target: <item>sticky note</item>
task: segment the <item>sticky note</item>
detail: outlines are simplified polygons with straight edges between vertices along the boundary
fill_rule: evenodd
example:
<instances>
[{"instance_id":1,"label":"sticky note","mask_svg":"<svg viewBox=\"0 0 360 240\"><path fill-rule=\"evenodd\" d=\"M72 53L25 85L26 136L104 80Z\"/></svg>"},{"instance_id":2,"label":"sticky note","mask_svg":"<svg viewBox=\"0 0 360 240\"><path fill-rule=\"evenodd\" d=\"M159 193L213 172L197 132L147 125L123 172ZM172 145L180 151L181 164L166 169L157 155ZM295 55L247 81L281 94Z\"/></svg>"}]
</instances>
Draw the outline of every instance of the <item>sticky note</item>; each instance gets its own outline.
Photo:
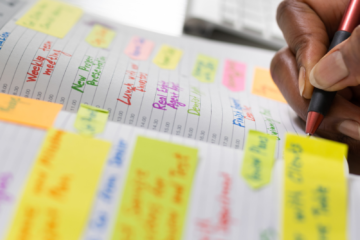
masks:
<instances>
[{"instance_id":1,"label":"sticky note","mask_svg":"<svg viewBox=\"0 0 360 240\"><path fill-rule=\"evenodd\" d=\"M38 128L47 129L51 127L55 119L62 108L61 104L52 103L38 100L31 99L23 97L16 96L0 93L0 120L6 121Z\"/></svg>"},{"instance_id":2,"label":"sticky note","mask_svg":"<svg viewBox=\"0 0 360 240\"><path fill-rule=\"evenodd\" d=\"M77 240L81 237L83 230L86 225L103 167L106 161L111 144L108 142L91 138L86 138L80 135L66 132L54 129L50 129L40 150L33 168L26 183L22 197L19 203L12 223L7 235L6 240L15 240L22 239L33 240L46 239L69 240Z\"/></svg>"},{"instance_id":3,"label":"sticky note","mask_svg":"<svg viewBox=\"0 0 360 240\"><path fill-rule=\"evenodd\" d=\"M230 90L234 92L244 91L245 89L246 73L246 64L243 63L230 60L225 60L224 70L222 84Z\"/></svg>"},{"instance_id":4,"label":"sticky note","mask_svg":"<svg viewBox=\"0 0 360 240\"><path fill-rule=\"evenodd\" d=\"M116 34L116 32L99 24L95 24L92 29L88 36L87 35L86 42L88 43L94 47L103 48L108 48L112 42Z\"/></svg>"},{"instance_id":5,"label":"sticky note","mask_svg":"<svg viewBox=\"0 0 360 240\"><path fill-rule=\"evenodd\" d=\"M147 60L153 49L154 45L155 44L151 41L144 38L138 37L133 37L130 41L128 45L125 50L125 54L127 55L131 58L135 60Z\"/></svg>"},{"instance_id":6,"label":"sticky note","mask_svg":"<svg viewBox=\"0 0 360 240\"><path fill-rule=\"evenodd\" d=\"M215 78L218 66L218 60L214 58L205 55L199 54L196 61L195 65L193 69L192 76L194 77L201 82L208 83L213 83L215 80Z\"/></svg>"},{"instance_id":7,"label":"sticky note","mask_svg":"<svg viewBox=\"0 0 360 240\"><path fill-rule=\"evenodd\" d=\"M136 144L122 197L121 204L111 240L125 239L140 240L148 239L159 240L167 239L180 240L183 234L184 226L193 179L198 160L197 153L197 149L187 147L166 142L139 137Z\"/></svg>"},{"instance_id":8,"label":"sticky note","mask_svg":"<svg viewBox=\"0 0 360 240\"><path fill-rule=\"evenodd\" d=\"M161 68L166 69L172 70L176 69L179 62L181 58L183 53L182 50L173 47L168 45L162 45L162 46L156 56L153 60L153 64L154 63Z\"/></svg>"},{"instance_id":9,"label":"sticky note","mask_svg":"<svg viewBox=\"0 0 360 240\"><path fill-rule=\"evenodd\" d=\"M267 98L281 102L286 103L287 103L285 99L276 85L273 81L270 72L270 70L266 69L259 68L255 68L254 78L253 83L252 90L252 94L258 95Z\"/></svg>"},{"instance_id":10,"label":"sticky note","mask_svg":"<svg viewBox=\"0 0 360 240\"><path fill-rule=\"evenodd\" d=\"M256 189L260 188L270 183L271 179L272 169L273 169L276 146L277 141L277 137L266 134L258 131L250 130L248 135L247 140L244 151L244 156L242 166L241 174L247 183L251 188Z\"/></svg>"},{"instance_id":11,"label":"sticky note","mask_svg":"<svg viewBox=\"0 0 360 240\"><path fill-rule=\"evenodd\" d=\"M84 104L81 104L77 114L74 126L82 135L92 136L96 134L102 133L106 125L108 118L109 112L106 110L98 108Z\"/></svg>"},{"instance_id":12,"label":"sticky note","mask_svg":"<svg viewBox=\"0 0 360 240\"><path fill-rule=\"evenodd\" d=\"M347 146L342 144L326 140L316 139L288 134L286 138L284 153L285 166L284 171L284 180L282 238L284 240L313 239L342 240L347 239L347 184L344 166L344 159L347 154Z\"/></svg>"},{"instance_id":13,"label":"sticky note","mask_svg":"<svg viewBox=\"0 0 360 240\"><path fill-rule=\"evenodd\" d=\"M50 0L40 0L23 16L15 23L17 24L55 37L61 38L65 37L71 28L75 25L82 15L83 13L82 9L67 4L60 1Z\"/></svg>"}]
</instances>

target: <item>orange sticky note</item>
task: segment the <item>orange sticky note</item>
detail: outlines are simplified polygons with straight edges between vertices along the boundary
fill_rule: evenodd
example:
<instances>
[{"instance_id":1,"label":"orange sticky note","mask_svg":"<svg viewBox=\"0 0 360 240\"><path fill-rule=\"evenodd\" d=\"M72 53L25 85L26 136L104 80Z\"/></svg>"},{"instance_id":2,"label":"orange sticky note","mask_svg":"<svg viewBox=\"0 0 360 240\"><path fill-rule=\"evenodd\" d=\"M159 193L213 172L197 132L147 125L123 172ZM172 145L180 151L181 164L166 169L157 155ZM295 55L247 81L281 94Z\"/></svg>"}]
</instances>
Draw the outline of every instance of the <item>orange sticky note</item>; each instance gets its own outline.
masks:
<instances>
[{"instance_id":1,"label":"orange sticky note","mask_svg":"<svg viewBox=\"0 0 360 240\"><path fill-rule=\"evenodd\" d=\"M285 103L287 103L285 99L278 88L273 81L270 72L270 70L261 68L255 68L254 80L253 81L252 94L258 95L267 98Z\"/></svg>"},{"instance_id":2,"label":"orange sticky note","mask_svg":"<svg viewBox=\"0 0 360 240\"><path fill-rule=\"evenodd\" d=\"M0 120L21 124L44 129L47 129L51 127L57 115L62 108L61 104L52 103L33 99L0 93Z\"/></svg>"}]
</instances>

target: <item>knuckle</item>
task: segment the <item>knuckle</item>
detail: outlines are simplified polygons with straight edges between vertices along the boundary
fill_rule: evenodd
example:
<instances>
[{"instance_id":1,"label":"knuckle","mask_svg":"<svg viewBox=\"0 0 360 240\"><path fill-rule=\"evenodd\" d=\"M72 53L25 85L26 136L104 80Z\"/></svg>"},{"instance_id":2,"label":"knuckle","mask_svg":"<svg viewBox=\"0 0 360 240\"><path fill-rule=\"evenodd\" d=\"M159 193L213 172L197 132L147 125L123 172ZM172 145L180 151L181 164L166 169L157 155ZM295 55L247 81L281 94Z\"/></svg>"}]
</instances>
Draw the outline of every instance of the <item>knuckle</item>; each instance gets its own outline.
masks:
<instances>
[{"instance_id":1,"label":"knuckle","mask_svg":"<svg viewBox=\"0 0 360 240\"><path fill-rule=\"evenodd\" d=\"M277 9L277 18L278 24L282 18L287 15L292 13L294 8L294 3L295 5L296 0L283 0L279 5Z\"/></svg>"},{"instance_id":2,"label":"knuckle","mask_svg":"<svg viewBox=\"0 0 360 240\"><path fill-rule=\"evenodd\" d=\"M355 59L357 62L357 64L360 60L360 27L357 27L353 32L351 36L350 41L349 47L347 47L347 52L351 54L353 59L352 58L353 62Z\"/></svg>"},{"instance_id":3,"label":"knuckle","mask_svg":"<svg viewBox=\"0 0 360 240\"><path fill-rule=\"evenodd\" d=\"M360 84L360 70L358 66L360 62L360 27L357 27L353 32L350 38L348 43L345 43L343 48L341 49L340 47L340 52L341 50L346 65L349 70L353 80L351 84L351 86L355 86Z\"/></svg>"},{"instance_id":4,"label":"knuckle","mask_svg":"<svg viewBox=\"0 0 360 240\"><path fill-rule=\"evenodd\" d=\"M281 72L284 65L285 67L286 50L282 49L283 50L278 51L274 57L273 57L270 68L272 78L276 85L278 85L280 82L281 78L279 75Z\"/></svg>"}]
</instances>

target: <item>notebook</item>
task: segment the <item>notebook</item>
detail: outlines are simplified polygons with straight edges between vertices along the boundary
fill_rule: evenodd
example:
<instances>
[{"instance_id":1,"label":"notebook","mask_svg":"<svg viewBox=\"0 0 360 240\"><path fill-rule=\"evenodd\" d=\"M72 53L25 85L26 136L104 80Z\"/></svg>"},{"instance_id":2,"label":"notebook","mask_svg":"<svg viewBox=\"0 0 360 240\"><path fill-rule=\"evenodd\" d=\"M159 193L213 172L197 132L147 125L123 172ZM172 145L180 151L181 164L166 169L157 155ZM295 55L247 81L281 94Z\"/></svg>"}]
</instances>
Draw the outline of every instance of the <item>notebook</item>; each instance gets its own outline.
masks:
<instances>
[{"instance_id":1,"label":"notebook","mask_svg":"<svg viewBox=\"0 0 360 240\"><path fill-rule=\"evenodd\" d=\"M172 37L114 23L57 2L44 0L39 2L29 1L0 29L0 99L9 99L0 103L0 239L156 239L284 239L283 200L284 156L287 132L304 136L304 124L286 103L270 76L269 65L274 52L198 39L193 37ZM265 133L275 139L274 158L278 159L268 171L271 177L259 190L251 188L241 173L247 139L253 130ZM347 209L341 212L340 233L352 239L359 239L359 177L344 174L348 185L341 188L349 194L337 194L347 199ZM316 224L320 236L328 236L328 227ZM45 118L51 120L43 122L37 120ZM89 110L81 113L84 106ZM32 107L34 112L25 112ZM15 109L18 115L10 114ZM85 121L94 125L81 124ZM99 118L106 112L106 118ZM324 196L321 187L318 192Z\"/></svg>"}]
</instances>

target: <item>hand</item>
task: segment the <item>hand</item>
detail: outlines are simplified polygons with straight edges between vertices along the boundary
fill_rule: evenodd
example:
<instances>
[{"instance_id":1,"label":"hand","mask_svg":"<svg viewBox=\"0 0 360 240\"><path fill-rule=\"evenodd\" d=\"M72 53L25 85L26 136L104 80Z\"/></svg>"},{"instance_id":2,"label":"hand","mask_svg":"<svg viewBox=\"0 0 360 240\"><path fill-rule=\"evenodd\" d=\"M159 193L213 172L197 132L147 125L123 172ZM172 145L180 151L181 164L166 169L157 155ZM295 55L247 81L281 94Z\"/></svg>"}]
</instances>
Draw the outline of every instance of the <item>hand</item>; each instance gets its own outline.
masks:
<instances>
[{"instance_id":1,"label":"hand","mask_svg":"<svg viewBox=\"0 0 360 240\"><path fill-rule=\"evenodd\" d=\"M336 32L348 3L348 0L284 0L278 8L277 21L286 39L288 46L277 53L272 62L271 67L272 77L289 104L304 121L306 120L308 107L314 86L329 91L339 91L329 113L325 118L317 133L322 136L338 141L346 143L350 146L351 153L360 157L360 85L360 40L360 28L355 29L351 37L346 41L335 48L324 57L330 44L329 40Z\"/></svg>"}]
</instances>

